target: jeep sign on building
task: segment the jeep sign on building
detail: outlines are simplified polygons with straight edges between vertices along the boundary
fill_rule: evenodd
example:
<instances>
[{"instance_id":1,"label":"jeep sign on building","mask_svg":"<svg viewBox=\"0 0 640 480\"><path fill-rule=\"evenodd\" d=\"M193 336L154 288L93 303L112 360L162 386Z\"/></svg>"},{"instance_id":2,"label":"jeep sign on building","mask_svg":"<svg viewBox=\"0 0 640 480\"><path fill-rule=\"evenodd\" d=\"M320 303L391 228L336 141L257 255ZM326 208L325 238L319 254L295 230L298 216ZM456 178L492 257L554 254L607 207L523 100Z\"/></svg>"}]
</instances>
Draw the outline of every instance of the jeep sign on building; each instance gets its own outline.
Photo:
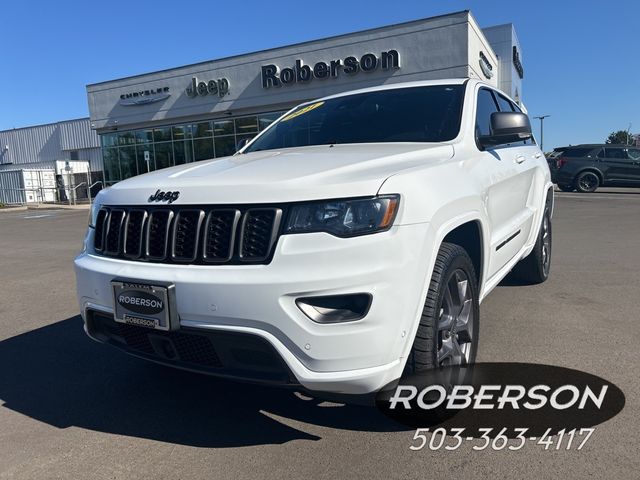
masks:
<instances>
[{"instance_id":1,"label":"jeep sign on building","mask_svg":"<svg viewBox=\"0 0 640 480\"><path fill-rule=\"evenodd\" d=\"M457 13L328 38L94 84L87 86L91 124L101 138L105 175L108 184L133 176L169 166L233 154L241 141L252 138L282 113L300 102L340 92L390 83L456 77L481 79L499 88L518 101L522 98L523 55L511 23L482 30L469 11Z\"/></svg>"}]
</instances>

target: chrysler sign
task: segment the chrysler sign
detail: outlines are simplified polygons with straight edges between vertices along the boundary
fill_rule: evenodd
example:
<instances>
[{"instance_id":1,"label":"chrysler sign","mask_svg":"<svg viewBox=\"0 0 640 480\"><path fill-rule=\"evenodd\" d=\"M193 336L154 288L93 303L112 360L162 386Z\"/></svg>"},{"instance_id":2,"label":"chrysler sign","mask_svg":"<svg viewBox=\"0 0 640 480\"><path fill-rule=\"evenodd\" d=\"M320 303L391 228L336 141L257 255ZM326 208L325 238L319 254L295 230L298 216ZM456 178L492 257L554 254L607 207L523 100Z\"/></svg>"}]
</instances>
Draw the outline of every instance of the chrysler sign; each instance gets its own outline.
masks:
<instances>
[{"instance_id":1,"label":"chrysler sign","mask_svg":"<svg viewBox=\"0 0 640 480\"><path fill-rule=\"evenodd\" d=\"M127 106L143 105L157 102L165 99L170 96L169 87L161 87L159 88L147 89L124 93L120 95L120 105Z\"/></svg>"}]
</instances>

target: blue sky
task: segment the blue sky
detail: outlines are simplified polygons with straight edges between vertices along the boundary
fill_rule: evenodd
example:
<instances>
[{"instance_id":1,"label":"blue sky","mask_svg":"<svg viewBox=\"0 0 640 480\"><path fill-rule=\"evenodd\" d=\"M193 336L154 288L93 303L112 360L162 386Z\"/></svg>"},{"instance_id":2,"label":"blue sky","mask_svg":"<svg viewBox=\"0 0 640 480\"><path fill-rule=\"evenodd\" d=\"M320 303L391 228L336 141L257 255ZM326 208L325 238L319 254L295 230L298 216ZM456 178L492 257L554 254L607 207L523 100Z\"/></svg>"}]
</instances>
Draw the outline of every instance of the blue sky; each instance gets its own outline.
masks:
<instances>
[{"instance_id":1,"label":"blue sky","mask_svg":"<svg viewBox=\"0 0 640 480\"><path fill-rule=\"evenodd\" d=\"M553 1L520 2L508 1L386 1L350 2L346 0L256 2L181 2L137 1L74 2L63 1L4 2L2 9L2 26L0 33L0 130L87 116L86 84L227 56L462 10L470 9L482 27L511 22L515 25L520 41L525 72L523 99L531 115L551 114L545 122L545 150L560 145L603 141L610 131L627 128L632 122L631 132L640 132L640 2L632 0L603 2Z\"/></svg>"}]
</instances>

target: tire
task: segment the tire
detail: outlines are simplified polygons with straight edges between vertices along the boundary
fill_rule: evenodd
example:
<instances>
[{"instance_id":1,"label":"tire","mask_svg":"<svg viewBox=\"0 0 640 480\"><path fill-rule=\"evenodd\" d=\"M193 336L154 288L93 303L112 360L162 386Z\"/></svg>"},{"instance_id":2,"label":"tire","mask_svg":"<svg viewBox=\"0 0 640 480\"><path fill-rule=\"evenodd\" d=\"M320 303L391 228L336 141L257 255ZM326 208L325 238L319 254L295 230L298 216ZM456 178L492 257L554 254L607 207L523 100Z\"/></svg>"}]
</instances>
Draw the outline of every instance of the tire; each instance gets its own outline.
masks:
<instances>
[{"instance_id":1,"label":"tire","mask_svg":"<svg viewBox=\"0 0 640 480\"><path fill-rule=\"evenodd\" d=\"M572 192L575 190L574 186L570 185L558 185L558 188L564 192Z\"/></svg>"},{"instance_id":2,"label":"tire","mask_svg":"<svg viewBox=\"0 0 640 480\"><path fill-rule=\"evenodd\" d=\"M539 284L545 282L548 278L551 265L552 241L551 201L547 199L540 228L535 245L531 253L517 264L512 272L515 278L527 284Z\"/></svg>"},{"instance_id":3,"label":"tire","mask_svg":"<svg viewBox=\"0 0 640 480\"><path fill-rule=\"evenodd\" d=\"M599 175L592 171L586 171L581 173L576 177L575 184L575 189L582 193L590 193L595 192L600 185L600 180Z\"/></svg>"},{"instance_id":4,"label":"tire","mask_svg":"<svg viewBox=\"0 0 640 480\"><path fill-rule=\"evenodd\" d=\"M479 310L478 287L473 264L467 252L457 244L443 243L438 253L416 336L405 369L405 374L413 374L441 366L474 363L477 353L479 324Z\"/></svg>"}]
</instances>

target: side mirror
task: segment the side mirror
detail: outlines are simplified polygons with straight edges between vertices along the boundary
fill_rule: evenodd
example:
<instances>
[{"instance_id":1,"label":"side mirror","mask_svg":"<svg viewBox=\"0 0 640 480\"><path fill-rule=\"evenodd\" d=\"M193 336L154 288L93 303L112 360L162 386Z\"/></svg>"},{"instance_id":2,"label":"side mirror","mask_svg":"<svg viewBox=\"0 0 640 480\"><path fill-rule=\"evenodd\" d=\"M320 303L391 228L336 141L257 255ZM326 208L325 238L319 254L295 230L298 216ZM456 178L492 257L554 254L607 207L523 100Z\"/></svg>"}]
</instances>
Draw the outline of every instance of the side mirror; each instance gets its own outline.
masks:
<instances>
[{"instance_id":1,"label":"side mirror","mask_svg":"<svg viewBox=\"0 0 640 480\"><path fill-rule=\"evenodd\" d=\"M491 135L481 136L477 140L483 148L511 143L519 142L533 137L529 119L526 114L518 112L495 112L491 114L490 123Z\"/></svg>"}]
</instances>

